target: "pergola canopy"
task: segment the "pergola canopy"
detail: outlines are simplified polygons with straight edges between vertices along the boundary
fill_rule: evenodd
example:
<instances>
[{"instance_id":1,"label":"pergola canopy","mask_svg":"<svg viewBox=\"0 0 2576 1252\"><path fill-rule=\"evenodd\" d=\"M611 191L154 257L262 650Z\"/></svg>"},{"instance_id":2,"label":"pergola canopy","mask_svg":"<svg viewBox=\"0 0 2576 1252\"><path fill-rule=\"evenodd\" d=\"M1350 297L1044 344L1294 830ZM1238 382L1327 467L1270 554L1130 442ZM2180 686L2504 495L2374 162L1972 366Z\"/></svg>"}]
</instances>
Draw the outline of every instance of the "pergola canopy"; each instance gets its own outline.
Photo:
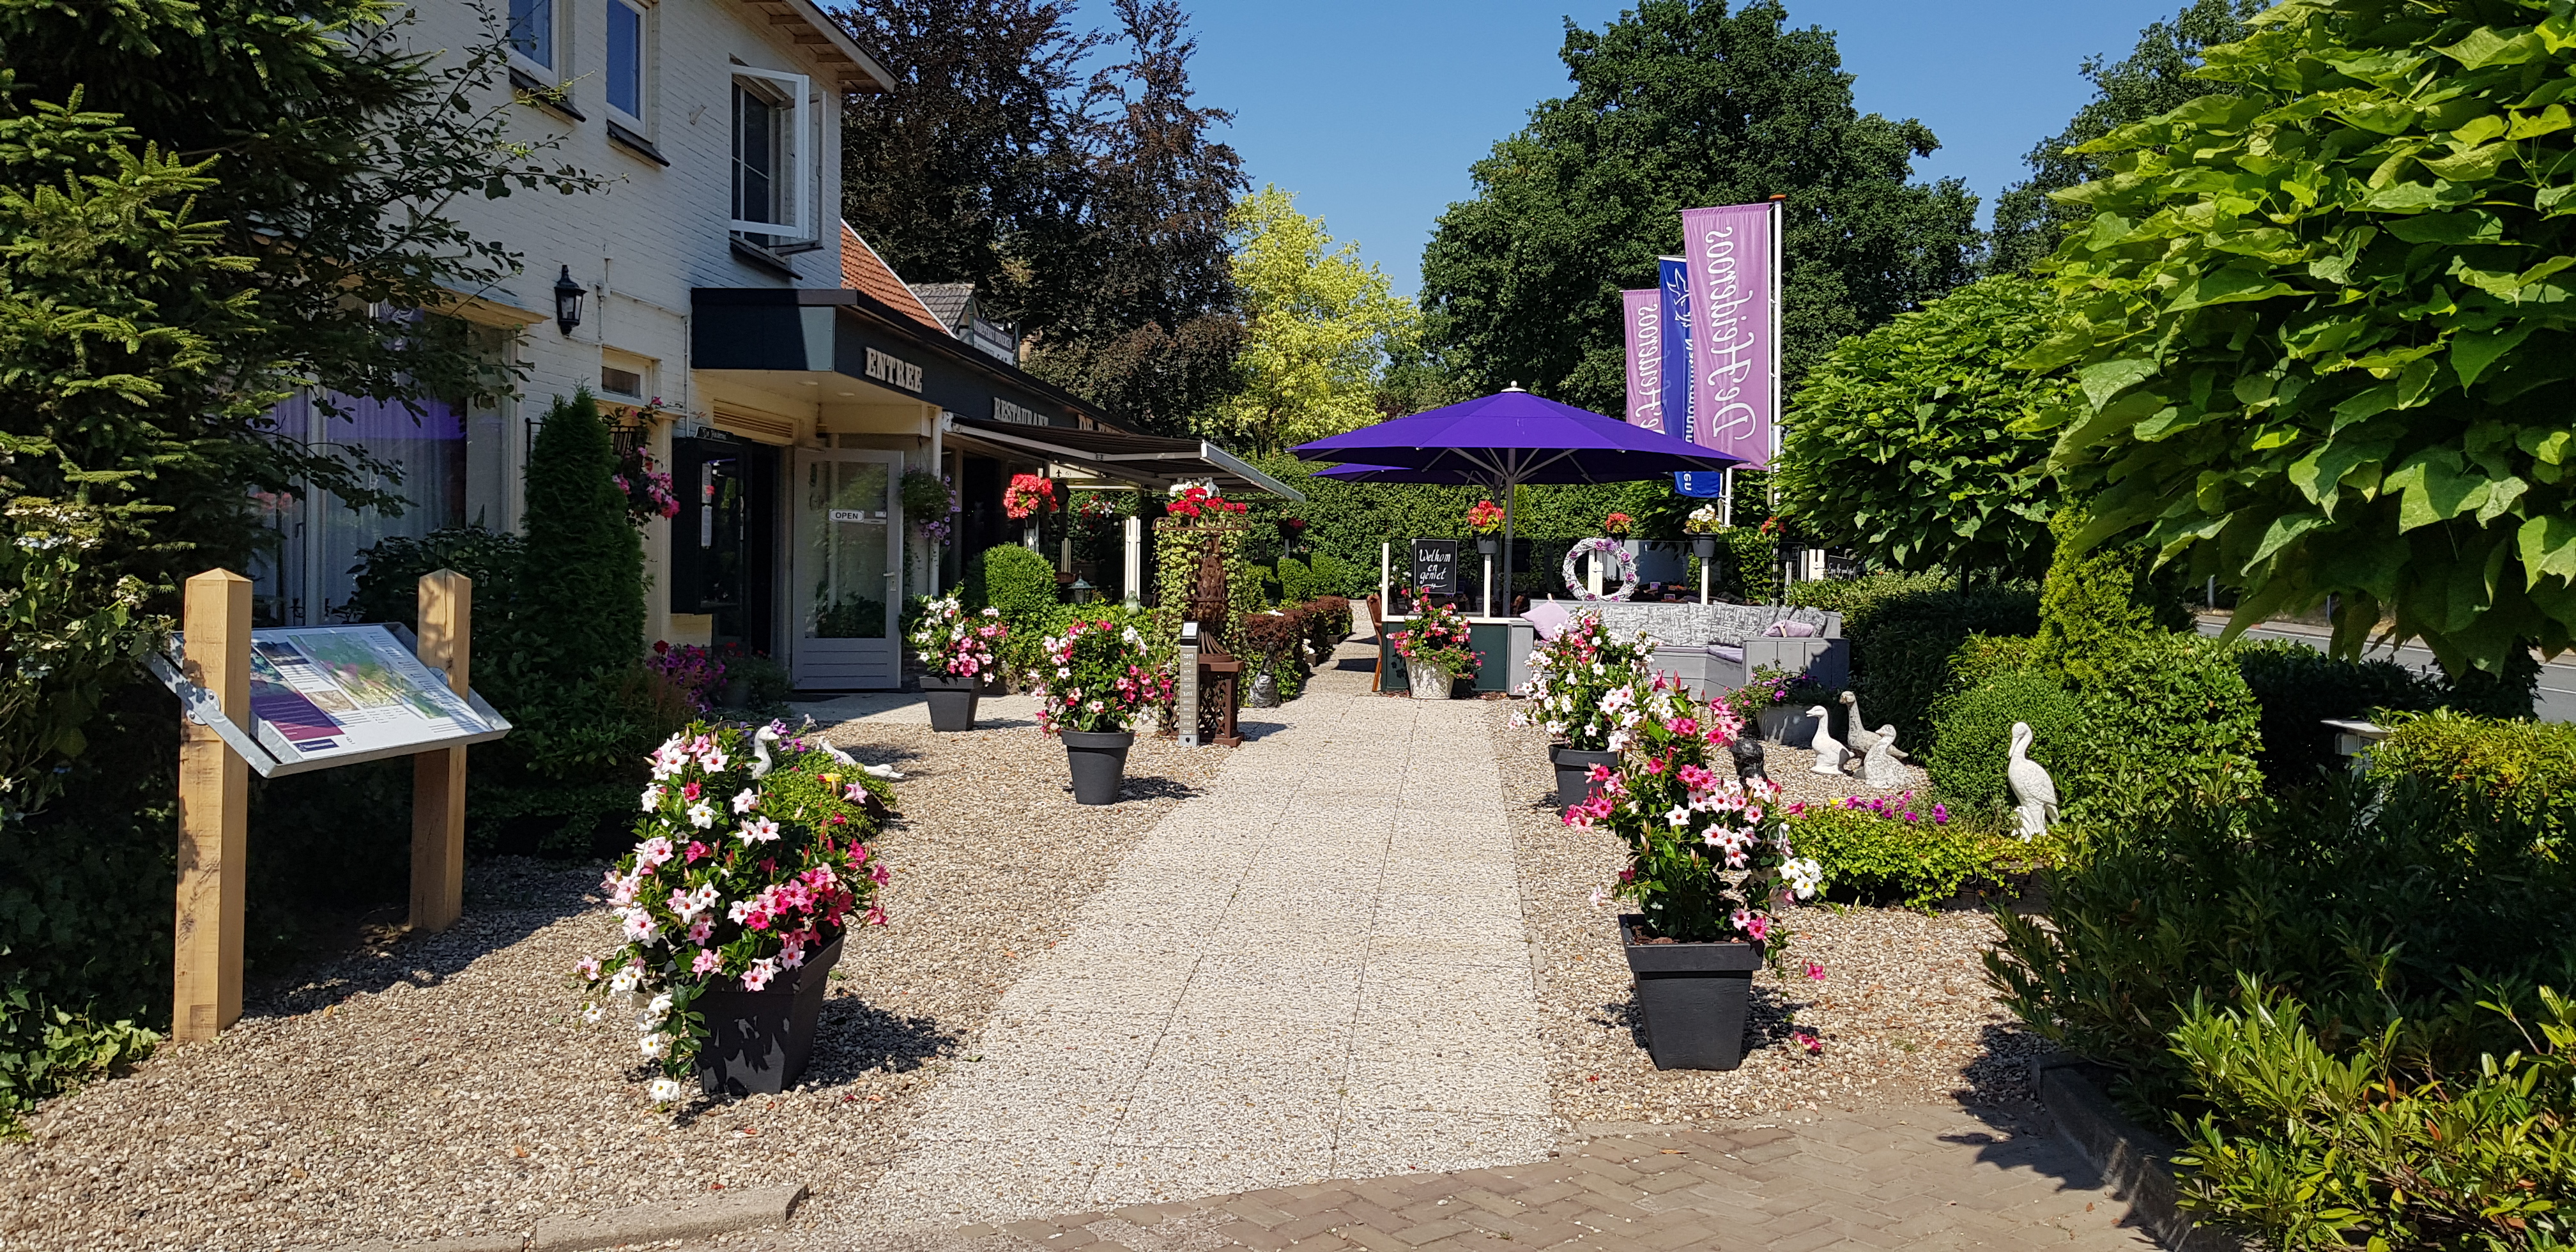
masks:
<instances>
[{"instance_id":1,"label":"pergola canopy","mask_svg":"<svg viewBox=\"0 0 2576 1252\"><path fill-rule=\"evenodd\" d=\"M1211 442L1199 439L1154 437L1104 429L1027 425L950 415L942 428L951 444L978 442L1018 455L1038 457L1139 486L1163 490L1183 481L1208 480L1220 487L1248 488L1291 500L1303 501L1302 493L1263 472Z\"/></svg>"}]
</instances>

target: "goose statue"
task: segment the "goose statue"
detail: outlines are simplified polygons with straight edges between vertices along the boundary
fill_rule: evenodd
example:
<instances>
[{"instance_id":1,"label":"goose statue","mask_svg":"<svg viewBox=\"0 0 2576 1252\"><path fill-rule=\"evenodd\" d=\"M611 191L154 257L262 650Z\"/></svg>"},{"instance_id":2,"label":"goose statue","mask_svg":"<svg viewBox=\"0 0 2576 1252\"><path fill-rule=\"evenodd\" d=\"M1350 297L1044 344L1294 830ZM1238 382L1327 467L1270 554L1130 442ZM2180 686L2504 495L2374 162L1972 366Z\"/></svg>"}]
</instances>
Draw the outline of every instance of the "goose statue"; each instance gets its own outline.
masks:
<instances>
[{"instance_id":1,"label":"goose statue","mask_svg":"<svg viewBox=\"0 0 2576 1252\"><path fill-rule=\"evenodd\" d=\"M902 781L908 776L890 766L860 763L844 751L828 743L819 743L820 748L840 764L857 768L871 776L888 781ZM755 779L761 778L774 767L768 745L778 742L781 737L775 724L760 728L755 734L753 754L756 761L750 775Z\"/></svg>"},{"instance_id":2,"label":"goose statue","mask_svg":"<svg viewBox=\"0 0 2576 1252\"><path fill-rule=\"evenodd\" d=\"M1862 778L1867 785L1884 790L1895 790L1907 786L1907 777L1898 762L1899 753L1896 748L1896 730L1893 724L1882 725L1873 735L1871 744L1863 759Z\"/></svg>"},{"instance_id":3,"label":"goose statue","mask_svg":"<svg viewBox=\"0 0 2576 1252\"><path fill-rule=\"evenodd\" d=\"M1876 743L1879 732L1870 730L1858 706L1856 693L1845 689L1838 699L1845 709L1846 723L1846 740L1857 761L1864 761ZM1911 757L1900 750L1895 750L1890 746L1896 760L1910 763Z\"/></svg>"},{"instance_id":4,"label":"goose statue","mask_svg":"<svg viewBox=\"0 0 2576 1252\"><path fill-rule=\"evenodd\" d=\"M2019 836L2026 841L2044 833L2059 814L2059 795L2053 779L2045 767L2027 757L2027 752L2034 739L2034 733L2027 723L2017 722L2012 727L2006 778L2014 797L2020 822Z\"/></svg>"},{"instance_id":5,"label":"goose statue","mask_svg":"<svg viewBox=\"0 0 2576 1252\"><path fill-rule=\"evenodd\" d=\"M1816 757L1810 772L1823 775L1840 776L1846 754L1844 746L1831 735L1826 707L1819 705L1807 709L1806 716L1814 719L1816 727L1811 745Z\"/></svg>"}]
</instances>

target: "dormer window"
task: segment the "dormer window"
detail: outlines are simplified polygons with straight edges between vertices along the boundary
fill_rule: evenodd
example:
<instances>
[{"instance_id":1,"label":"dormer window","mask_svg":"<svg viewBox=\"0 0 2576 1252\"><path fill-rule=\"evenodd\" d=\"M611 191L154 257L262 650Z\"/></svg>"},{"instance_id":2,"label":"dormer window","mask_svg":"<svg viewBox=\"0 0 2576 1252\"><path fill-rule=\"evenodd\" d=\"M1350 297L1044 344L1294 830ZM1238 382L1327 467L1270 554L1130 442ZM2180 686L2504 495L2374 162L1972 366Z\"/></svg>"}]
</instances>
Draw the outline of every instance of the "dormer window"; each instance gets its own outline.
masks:
<instances>
[{"instance_id":1,"label":"dormer window","mask_svg":"<svg viewBox=\"0 0 2576 1252\"><path fill-rule=\"evenodd\" d=\"M814 235L806 220L803 143L810 130L807 102L808 80L803 76L737 66L732 73L732 192L730 230L769 241L803 240Z\"/></svg>"}]
</instances>

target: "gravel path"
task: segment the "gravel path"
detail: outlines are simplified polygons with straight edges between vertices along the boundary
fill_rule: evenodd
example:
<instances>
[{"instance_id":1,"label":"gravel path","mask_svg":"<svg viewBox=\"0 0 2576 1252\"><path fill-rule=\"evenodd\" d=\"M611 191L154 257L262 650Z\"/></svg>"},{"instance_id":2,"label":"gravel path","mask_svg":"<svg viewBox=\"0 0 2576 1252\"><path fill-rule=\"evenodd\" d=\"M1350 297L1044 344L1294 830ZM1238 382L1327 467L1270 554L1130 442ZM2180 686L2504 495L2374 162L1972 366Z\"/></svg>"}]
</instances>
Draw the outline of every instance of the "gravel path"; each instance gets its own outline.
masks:
<instances>
[{"instance_id":1,"label":"gravel path","mask_svg":"<svg viewBox=\"0 0 2576 1252\"><path fill-rule=\"evenodd\" d=\"M983 733L933 736L915 703L838 727L831 737L912 774L896 787L907 816L879 845L897 874L884 897L893 924L855 936L839 970L805 1088L776 1097L655 1114L645 1102L630 1029L578 1023L571 963L612 946L614 925L594 898L601 869L510 861L473 868L465 918L456 929L355 952L250 1008L243 1022L213 1043L169 1047L130 1076L51 1103L33 1121L32 1140L0 1144L0 1249L248 1249L364 1240L525 1233L540 1214L585 1213L657 1196L795 1181L814 1187L813 1209L828 1213L880 1173L921 1095L948 1073L1022 963L1069 933L1073 916L1148 828L1205 785L1230 754L1144 739L1130 760L1130 802L1086 810L1071 803L1062 747L1031 729L1025 697L987 701Z\"/></svg>"},{"instance_id":2,"label":"gravel path","mask_svg":"<svg viewBox=\"0 0 2576 1252\"><path fill-rule=\"evenodd\" d=\"M1168 815L1083 910L1073 934L1029 969L967 1052L971 1065L939 1090L856 1228L800 1217L820 1237L1014 1218L1307 1182L1543 1159L1554 1141L1527 940L1491 748L1491 705L1372 697L1364 670L1324 670L1300 699L1265 714L1280 726L1239 750L1209 792Z\"/></svg>"},{"instance_id":3,"label":"gravel path","mask_svg":"<svg viewBox=\"0 0 2576 1252\"><path fill-rule=\"evenodd\" d=\"M1496 719L1495 744L1538 961L1555 1113L1573 1129L1645 1123L1660 1125L1961 1100L1976 1106L2027 1103L2026 1065L2045 1045L2019 1030L1984 985L1980 956L1997 932L1984 914L1803 906L1789 914L1795 958L1825 965L1824 982L1756 973L1748 1056L1736 1072L1655 1071L1645 1049L1612 907L1593 908L1588 894L1615 882L1625 847L1608 831L1567 829L1559 818L1545 734ZM1885 794L1862 784L1805 773L1811 753L1772 745L1768 763L1795 798ZM1788 1042L1791 1022L1822 1035L1824 1050L1814 1057Z\"/></svg>"}]
</instances>

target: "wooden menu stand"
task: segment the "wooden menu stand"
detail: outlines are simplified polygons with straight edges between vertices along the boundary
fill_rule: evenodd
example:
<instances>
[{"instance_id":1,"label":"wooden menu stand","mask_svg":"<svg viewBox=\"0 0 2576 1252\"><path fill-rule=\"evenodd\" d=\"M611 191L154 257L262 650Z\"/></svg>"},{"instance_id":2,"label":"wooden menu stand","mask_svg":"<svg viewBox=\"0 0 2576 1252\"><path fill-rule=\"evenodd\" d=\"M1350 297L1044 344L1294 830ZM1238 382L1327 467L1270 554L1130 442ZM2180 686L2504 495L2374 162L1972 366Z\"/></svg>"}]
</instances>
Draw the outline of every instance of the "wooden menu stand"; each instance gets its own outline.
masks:
<instances>
[{"instance_id":1,"label":"wooden menu stand","mask_svg":"<svg viewBox=\"0 0 2576 1252\"><path fill-rule=\"evenodd\" d=\"M1201 537L1200 558L1184 619L1198 624L1197 677L1198 707L1194 710L1195 726L1201 741L1237 748L1244 742L1236 727L1239 687L1246 665L1223 647L1223 638L1232 616L1223 560L1216 535Z\"/></svg>"}]
</instances>

